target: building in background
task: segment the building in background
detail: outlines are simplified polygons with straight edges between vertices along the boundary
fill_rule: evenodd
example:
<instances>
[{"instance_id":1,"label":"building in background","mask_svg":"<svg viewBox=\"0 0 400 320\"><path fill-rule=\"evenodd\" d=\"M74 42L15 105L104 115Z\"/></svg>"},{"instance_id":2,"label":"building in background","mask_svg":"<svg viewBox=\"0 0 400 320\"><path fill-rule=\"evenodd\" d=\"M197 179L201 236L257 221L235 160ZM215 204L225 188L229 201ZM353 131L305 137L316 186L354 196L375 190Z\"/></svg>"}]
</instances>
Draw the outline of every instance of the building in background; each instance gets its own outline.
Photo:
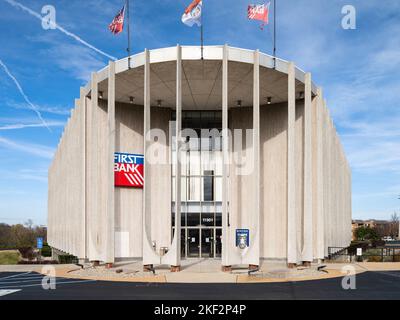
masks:
<instances>
[{"instance_id":1,"label":"building in background","mask_svg":"<svg viewBox=\"0 0 400 320\"><path fill-rule=\"evenodd\" d=\"M381 220L370 219L368 220L352 220L352 233L353 235L352 240L357 240L355 233L356 230L361 227L375 229L381 238L386 238L398 239L399 235L399 223L395 221Z\"/></svg>"},{"instance_id":2,"label":"building in background","mask_svg":"<svg viewBox=\"0 0 400 320\"><path fill-rule=\"evenodd\" d=\"M351 172L320 88L311 81L311 76L290 63L259 52L224 46L206 46L201 60L201 47L176 47L147 51L109 64L106 68L92 74L91 82L83 88L62 137L49 172L48 238L50 246L86 260L111 264L120 259L142 258L144 267L166 263L175 271L179 270L182 258L220 258L222 269L227 270L238 264L256 268L262 259L283 259L290 267L326 258L329 247L346 247L351 240Z\"/></svg>"}]
</instances>

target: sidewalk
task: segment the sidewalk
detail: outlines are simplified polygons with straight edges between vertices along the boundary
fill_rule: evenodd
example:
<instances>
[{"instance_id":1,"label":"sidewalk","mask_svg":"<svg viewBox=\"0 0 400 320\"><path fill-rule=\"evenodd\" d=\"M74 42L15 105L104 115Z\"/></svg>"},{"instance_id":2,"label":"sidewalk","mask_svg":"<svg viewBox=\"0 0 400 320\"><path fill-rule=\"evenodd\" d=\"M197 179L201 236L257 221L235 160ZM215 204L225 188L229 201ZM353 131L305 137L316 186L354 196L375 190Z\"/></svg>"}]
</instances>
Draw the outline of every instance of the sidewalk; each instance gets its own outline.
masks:
<instances>
[{"instance_id":1,"label":"sidewalk","mask_svg":"<svg viewBox=\"0 0 400 320\"><path fill-rule=\"evenodd\" d=\"M353 267L356 273L360 273L368 271L379 271L400 270L400 263L355 263L351 264L339 263L326 263L324 268L325 272L317 270L318 264L313 264L310 268L300 267L293 269L288 269L285 262L277 261L262 261L259 271L249 276L248 270L245 266L234 268L231 273L225 273L221 271L221 261L210 259L188 259L182 261L182 268L181 272L173 273L170 272L169 266L155 266L155 274L148 272L143 272L142 262L139 260L135 261L119 262L111 269L107 269L103 266L92 268L88 263L83 270L79 266L73 265L54 265L57 277L109 281L140 282L175 283L243 283L266 282L280 282L314 280L341 277L345 276L346 272L342 268L349 265ZM44 273L43 266L36 266L18 265L16 266L0 266L0 272L37 272Z\"/></svg>"}]
</instances>

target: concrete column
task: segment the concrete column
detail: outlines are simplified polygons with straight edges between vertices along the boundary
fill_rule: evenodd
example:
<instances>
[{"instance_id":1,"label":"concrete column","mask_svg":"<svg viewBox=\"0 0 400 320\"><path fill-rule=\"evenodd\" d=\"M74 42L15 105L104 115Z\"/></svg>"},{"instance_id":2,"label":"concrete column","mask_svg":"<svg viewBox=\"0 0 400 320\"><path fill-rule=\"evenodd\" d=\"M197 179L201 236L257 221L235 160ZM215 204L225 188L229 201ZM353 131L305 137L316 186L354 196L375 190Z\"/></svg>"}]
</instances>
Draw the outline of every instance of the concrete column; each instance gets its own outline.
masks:
<instances>
[{"instance_id":1,"label":"concrete column","mask_svg":"<svg viewBox=\"0 0 400 320\"><path fill-rule=\"evenodd\" d=\"M229 256L230 234L230 229L228 223L228 183L229 161L229 145L228 122L228 47L226 44L223 49L222 74L222 134L223 168L222 191L222 266L223 270L228 271L231 269Z\"/></svg>"},{"instance_id":2,"label":"concrete column","mask_svg":"<svg viewBox=\"0 0 400 320\"><path fill-rule=\"evenodd\" d=\"M311 74L306 72L305 79L305 93L304 116L304 157L303 184L304 182L303 191L304 200L303 205L303 240L302 261L307 265L313 261L313 197L312 180L313 182L312 169L312 89Z\"/></svg>"},{"instance_id":3,"label":"concrete column","mask_svg":"<svg viewBox=\"0 0 400 320\"><path fill-rule=\"evenodd\" d=\"M318 87L317 94L317 197L316 202L317 200L317 221L314 223L317 223L317 231L316 236L317 248L316 252L317 256L316 258L320 260L324 259L324 180L323 159L324 155L323 148L324 119L323 118L323 96L322 89Z\"/></svg>"},{"instance_id":4,"label":"concrete column","mask_svg":"<svg viewBox=\"0 0 400 320\"><path fill-rule=\"evenodd\" d=\"M175 232L171 247L168 253L162 259L162 264L170 264L172 272L179 272L181 264L181 213L181 148L182 140L181 142L182 110L182 48L178 44L177 48L176 83L176 121L175 125L176 137L176 162L173 164L175 167Z\"/></svg>"},{"instance_id":5,"label":"concrete column","mask_svg":"<svg viewBox=\"0 0 400 320\"><path fill-rule=\"evenodd\" d=\"M176 85L177 83L176 92L176 152L175 175L176 173L175 186L176 195L175 204L175 238L174 236L175 244L175 260L172 264L172 271L180 271L180 265L181 225L181 141L182 119L182 49L178 44L177 49L177 56L176 79Z\"/></svg>"},{"instance_id":6,"label":"concrete column","mask_svg":"<svg viewBox=\"0 0 400 320\"><path fill-rule=\"evenodd\" d=\"M82 195L82 208L81 231L82 242L81 247L81 252L80 259L87 259L87 240L86 238L87 228L86 194L87 190L86 185L86 170L87 166L86 157L86 141L87 137L86 124L86 96L84 93L84 88L80 87L80 101L81 115L82 137L81 135L82 143L82 151L81 149L82 157L82 175L81 179L82 189L84 191Z\"/></svg>"},{"instance_id":7,"label":"concrete column","mask_svg":"<svg viewBox=\"0 0 400 320\"><path fill-rule=\"evenodd\" d=\"M287 218L288 223L287 228L287 262L289 267L292 267L297 264L297 224L296 217L295 174L296 170L295 153L296 108L295 93L295 65L291 62L288 68L288 109L287 148L288 159L287 160Z\"/></svg>"},{"instance_id":8,"label":"concrete column","mask_svg":"<svg viewBox=\"0 0 400 320\"><path fill-rule=\"evenodd\" d=\"M108 80L108 159L107 184L108 192L107 205L106 246L107 246L106 253L106 263L111 266L115 260L115 205L114 168L114 164L115 142L116 136L115 129L115 62L110 61L108 71L109 71Z\"/></svg>"},{"instance_id":9,"label":"concrete column","mask_svg":"<svg viewBox=\"0 0 400 320\"><path fill-rule=\"evenodd\" d=\"M260 202L261 182L260 175L260 60L259 49L254 54L253 88L253 152L254 170L253 175L254 207L254 211L247 213L251 215L251 227L254 229L249 231L254 233L252 237L250 234L250 246L249 259L250 269L259 266L260 254L260 211L261 207Z\"/></svg>"},{"instance_id":10,"label":"concrete column","mask_svg":"<svg viewBox=\"0 0 400 320\"><path fill-rule=\"evenodd\" d=\"M143 222L143 260L144 270L147 271L152 268L153 264L161 262L160 258L153 250L150 237L151 235L151 188L150 180L151 168L147 156L147 151L149 146L148 139L148 135L151 128L151 107L150 84L150 53L147 48L145 51L144 85L144 177L143 200L142 204L143 206L143 214L142 218Z\"/></svg>"},{"instance_id":11,"label":"concrete column","mask_svg":"<svg viewBox=\"0 0 400 320\"><path fill-rule=\"evenodd\" d=\"M100 221L100 217L94 214L97 210L97 202L92 199L96 199L95 194L95 190L91 186L88 190L91 204L90 207L90 211L88 214L88 219L90 222L91 227L87 226L89 231L87 235L88 245L88 257L91 262L96 263L99 259L99 254L98 249L95 243L93 243L93 236L97 231L99 227ZM94 125L97 119L98 97L98 78L97 73L93 72L91 78L91 94L90 109L90 113L88 113L88 126L90 129L90 140L93 145L98 146L97 136L94 132ZM95 170L88 165L88 181L94 178L93 170ZM92 160L95 160L90 152L87 153L88 159L88 164L90 164Z\"/></svg>"}]
</instances>

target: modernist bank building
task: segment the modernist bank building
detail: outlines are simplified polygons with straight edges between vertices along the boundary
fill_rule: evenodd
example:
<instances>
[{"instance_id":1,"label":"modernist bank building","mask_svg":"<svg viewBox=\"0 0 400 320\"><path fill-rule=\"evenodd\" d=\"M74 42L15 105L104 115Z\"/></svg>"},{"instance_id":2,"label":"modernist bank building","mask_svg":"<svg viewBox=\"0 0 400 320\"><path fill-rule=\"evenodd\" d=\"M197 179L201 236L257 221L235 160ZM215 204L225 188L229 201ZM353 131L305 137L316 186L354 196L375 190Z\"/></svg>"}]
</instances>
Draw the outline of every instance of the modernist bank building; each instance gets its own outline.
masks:
<instances>
[{"instance_id":1,"label":"modernist bank building","mask_svg":"<svg viewBox=\"0 0 400 320\"><path fill-rule=\"evenodd\" d=\"M144 266L169 265L176 272L184 259L199 258L220 259L223 270L238 265L259 266L263 259L284 260L291 266L322 260L327 256L329 247L345 247L351 242L351 172L321 90L312 81L311 74L303 72L292 63L255 51L224 46L204 46L202 60L202 48L181 46L151 50L114 62L92 75L90 83L81 89L49 170L48 241L52 247L87 261L111 264L122 259L141 259Z\"/></svg>"}]
</instances>

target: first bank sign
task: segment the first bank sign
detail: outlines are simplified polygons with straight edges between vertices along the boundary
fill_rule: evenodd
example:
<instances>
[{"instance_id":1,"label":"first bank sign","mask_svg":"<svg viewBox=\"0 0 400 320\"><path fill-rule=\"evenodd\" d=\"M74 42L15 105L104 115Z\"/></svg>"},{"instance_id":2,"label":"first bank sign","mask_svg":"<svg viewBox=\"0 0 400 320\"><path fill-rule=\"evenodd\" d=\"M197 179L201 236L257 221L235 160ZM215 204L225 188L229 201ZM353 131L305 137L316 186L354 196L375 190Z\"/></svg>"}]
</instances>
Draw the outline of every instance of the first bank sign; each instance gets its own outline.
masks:
<instances>
[{"instance_id":1,"label":"first bank sign","mask_svg":"<svg viewBox=\"0 0 400 320\"><path fill-rule=\"evenodd\" d=\"M138 155L122 153L115 153L114 158L114 165L115 187L124 187L143 188L144 184L144 155Z\"/></svg>"}]
</instances>

